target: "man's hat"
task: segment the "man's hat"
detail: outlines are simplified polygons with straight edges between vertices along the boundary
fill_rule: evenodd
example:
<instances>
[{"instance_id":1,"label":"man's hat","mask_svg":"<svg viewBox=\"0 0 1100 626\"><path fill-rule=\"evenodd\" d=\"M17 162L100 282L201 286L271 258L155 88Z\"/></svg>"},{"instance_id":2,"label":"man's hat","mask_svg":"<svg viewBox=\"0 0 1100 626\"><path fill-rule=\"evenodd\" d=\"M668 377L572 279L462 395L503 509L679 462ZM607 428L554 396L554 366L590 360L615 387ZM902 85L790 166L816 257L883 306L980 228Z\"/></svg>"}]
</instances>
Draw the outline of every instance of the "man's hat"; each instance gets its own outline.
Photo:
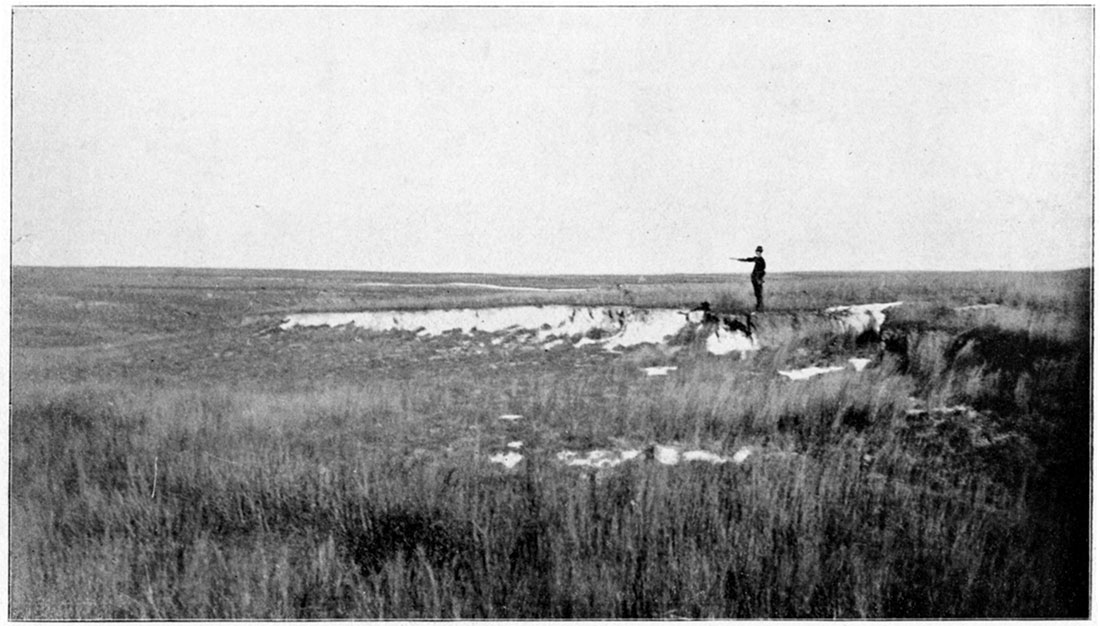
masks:
<instances>
[{"instance_id":1,"label":"man's hat","mask_svg":"<svg viewBox=\"0 0 1100 626\"><path fill-rule=\"evenodd\" d=\"M756 252L763 252L763 250L764 250L762 246L758 246L756 249Z\"/></svg>"}]
</instances>

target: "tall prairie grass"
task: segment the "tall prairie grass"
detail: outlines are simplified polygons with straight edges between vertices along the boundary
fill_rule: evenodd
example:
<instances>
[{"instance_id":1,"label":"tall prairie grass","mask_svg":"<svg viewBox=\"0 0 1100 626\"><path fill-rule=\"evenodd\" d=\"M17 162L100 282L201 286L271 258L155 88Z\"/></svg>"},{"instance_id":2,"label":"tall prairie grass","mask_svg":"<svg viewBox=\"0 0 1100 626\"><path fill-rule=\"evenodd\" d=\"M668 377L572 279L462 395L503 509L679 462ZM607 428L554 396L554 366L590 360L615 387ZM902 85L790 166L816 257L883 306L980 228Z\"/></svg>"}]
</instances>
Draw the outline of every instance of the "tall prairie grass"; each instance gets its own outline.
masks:
<instances>
[{"instance_id":1,"label":"tall prairie grass","mask_svg":"<svg viewBox=\"0 0 1100 626\"><path fill-rule=\"evenodd\" d=\"M985 447L971 441L972 423L920 428L907 424L905 410L918 382L885 369L794 382L759 378L748 364L705 360L686 364L682 375L653 385L614 369L603 378L535 375L513 379L511 389L474 385L460 376L276 394L235 389L39 388L17 393L12 415L13 557L12 618L50 619L284 618L877 617L1050 616L1068 613L1061 559L1037 534L1045 522L1028 503L1046 465L1031 440L1020 438ZM677 442L727 452L752 444L778 453L740 465L667 467L643 461L601 474L559 466L552 458L557 450L608 446L613 443ZM526 441L526 460L513 472L486 463L487 454L514 436ZM512 430L495 418L505 411L520 411L530 423ZM996 437L1002 430L989 424L979 436Z\"/></svg>"},{"instance_id":2,"label":"tall prairie grass","mask_svg":"<svg viewBox=\"0 0 1100 626\"><path fill-rule=\"evenodd\" d=\"M884 275L874 281L843 276L777 277L768 283L776 311L758 320L766 348L746 359L712 357L686 337L678 354L641 348L599 368L574 369L566 356L543 367L492 371L432 366L348 382L213 383L201 376L167 385L133 377L87 375L66 383L60 373L77 366L53 349L24 348L10 409L10 619L725 618L1082 617L1088 614L1090 355L1087 297L1055 280L993 274L978 278ZM564 466L554 458L559 450L643 449L657 443L730 455L746 447L754 453L742 463L666 465L643 458L603 471ZM883 342L838 334L829 320L802 308L871 301L918 300L891 311ZM607 291L649 306L705 299L736 311L743 296L713 284L655 285L652 278L630 293ZM795 382L774 375L775 369L842 362L853 353L875 358L874 367ZM515 439L523 442L524 460L512 471L487 461ZM637 366L653 362L679 366L668 378L646 379ZM281 310L340 304L312 294ZM529 302L530 294L487 294L485 302ZM952 307L984 301L1006 305L967 313ZM969 408L940 414L917 409L961 405ZM522 414L516 423L497 419L505 413ZM379 309L405 301L372 300Z\"/></svg>"}]
</instances>

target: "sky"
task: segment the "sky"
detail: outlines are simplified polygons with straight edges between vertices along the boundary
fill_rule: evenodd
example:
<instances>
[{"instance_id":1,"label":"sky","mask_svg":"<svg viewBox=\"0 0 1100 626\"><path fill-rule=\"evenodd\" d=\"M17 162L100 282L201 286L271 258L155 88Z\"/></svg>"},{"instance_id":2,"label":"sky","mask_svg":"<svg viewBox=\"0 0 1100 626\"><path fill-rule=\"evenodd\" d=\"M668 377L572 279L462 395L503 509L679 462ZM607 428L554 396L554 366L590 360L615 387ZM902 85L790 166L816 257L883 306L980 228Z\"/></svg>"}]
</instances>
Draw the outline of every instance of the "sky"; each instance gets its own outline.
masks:
<instances>
[{"instance_id":1,"label":"sky","mask_svg":"<svg viewBox=\"0 0 1100 626\"><path fill-rule=\"evenodd\" d=\"M1053 270L1092 266L1094 10L1090 7L970 7L572 8L17 8L13 11L11 238L14 265L147 266L549 274L745 272L751 267L731 260L764 245L769 272L873 270Z\"/></svg>"}]
</instances>

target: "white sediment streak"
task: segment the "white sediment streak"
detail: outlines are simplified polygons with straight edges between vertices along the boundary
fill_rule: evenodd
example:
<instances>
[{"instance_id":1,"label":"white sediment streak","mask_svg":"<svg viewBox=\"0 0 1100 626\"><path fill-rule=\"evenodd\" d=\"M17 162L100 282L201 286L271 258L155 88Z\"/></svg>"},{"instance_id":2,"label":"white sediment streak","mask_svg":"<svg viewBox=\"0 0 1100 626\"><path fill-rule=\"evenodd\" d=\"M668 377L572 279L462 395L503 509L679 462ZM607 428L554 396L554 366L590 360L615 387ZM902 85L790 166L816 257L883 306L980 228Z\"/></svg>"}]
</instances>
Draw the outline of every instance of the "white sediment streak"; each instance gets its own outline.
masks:
<instances>
[{"instance_id":1,"label":"white sediment streak","mask_svg":"<svg viewBox=\"0 0 1100 626\"><path fill-rule=\"evenodd\" d=\"M678 465L684 463L709 463L715 465L730 463L739 465L747 461L750 457L763 459L797 457L794 453L762 450L745 445L730 457L706 450L694 450L682 451L679 446L655 444L643 451L635 449L623 450L598 449L583 453L567 450L559 452L556 456L558 461L568 466L601 469L613 468L627 461L644 459L664 465Z\"/></svg>"},{"instance_id":2,"label":"white sediment streak","mask_svg":"<svg viewBox=\"0 0 1100 626\"><path fill-rule=\"evenodd\" d=\"M714 464L722 464L727 462L730 460L711 452L702 450L685 451L680 457L686 462L698 461L699 462L708 462Z\"/></svg>"},{"instance_id":3,"label":"white sediment streak","mask_svg":"<svg viewBox=\"0 0 1100 626\"><path fill-rule=\"evenodd\" d=\"M804 380L822 374L843 370L844 368L840 366L831 366L829 367L811 367L798 370L778 371L779 374L793 380Z\"/></svg>"},{"instance_id":4,"label":"white sediment streak","mask_svg":"<svg viewBox=\"0 0 1100 626\"><path fill-rule=\"evenodd\" d=\"M557 453L556 458L567 466L586 467L601 469L614 467L622 463L634 459L641 453L636 450L624 450L620 451L608 450L592 450L585 454L567 450Z\"/></svg>"},{"instance_id":5,"label":"white sediment streak","mask_svg":"<svg viewBox=\"0 0 1100 626\"><path fill-rule=\"evenodd\" d=\"M667 375L669 371L674 371L678 369L676 366L656 366L652 367L648 367L642 368L648 377L663 376Z\"/></svg>"},{"instance_id":6,"label":"white sediment streak","mask_svg":"<svg viewBox=\"0 0 1100 626\"><path fill-rule=\"evenodd\" d=\"M653 445L652 452L653 459L662 464L669 465L674 465L678 463L680 459L680 451L670 446L658 445Z\"/></svg>"},{"instance_id":7,"label":"white sediment streak","mask_svg":"<svg viewBox=\"0 0 1100 626\"><path fill-rule=\"evenodd\" d=\"M587 290L583 288L547 288L527 286L510 286L481 283L455 282L445 283L445 286L479 289L486 289L512 291L528 291L551 292L582 292Z\"/></svg>"},{"instance_id":8,"label":"white sediment streak","mask_svg":"<svg viewBox=\"0 0 1100 626\"><path fill-rule=\"evenodd\" d=\"M507 468L512 468L523 460L523 456L515 452L509 452L505 453L499 453L488 458L490 462L501 464Z\"/></svg>"},{"instance_id":9,"label":"white sediment streak","mask_svg":"<svg viewBox=\"0 0 1100 626\"><path fill-rule=\"evenodd\" d=\"M582 292L588 290L583 288L548 288L525 286L511 286L482 283L458 282L436 283L404 283L382 282L361 282L355 284L356 286L375 287L420 288L446 288L444 287L512 291L564 292Z\"/></svg>"},{"instance_id":10,"label":"white sediment streak","mask_svg":"<svg viewBox=\"0 0 1100 626\"><path fill-rule=\"evenodd\" d=\"M907 416L913 417L931 415L945 415L968 414L973 413L974 409L966 405L958 405L949 407L947 406L942 407L924 408L914 408L906 411Z\"/></svg>"},{"instance_id":11,"label":"white sediment streak","mask_svg":"<svg viewBox=\"0 0 1100 626\"><path fill-rule=\"evenodd\" d=\"M868 358L850 358L849 361L857 372L863 371L866 367L872 360Z\"/></svg>"},{"instance_id":12,"label":"white sediment streak","mask_svg":"<svg viewBox=\"0 0 1100 626\"><path fill-rule=\"evenodd\" d=\"M749 447L743 447L737 451L732 458L732 461L737 464L741 464L745 461L753 454L754 450Z\"/></svg>"}]
</instances>

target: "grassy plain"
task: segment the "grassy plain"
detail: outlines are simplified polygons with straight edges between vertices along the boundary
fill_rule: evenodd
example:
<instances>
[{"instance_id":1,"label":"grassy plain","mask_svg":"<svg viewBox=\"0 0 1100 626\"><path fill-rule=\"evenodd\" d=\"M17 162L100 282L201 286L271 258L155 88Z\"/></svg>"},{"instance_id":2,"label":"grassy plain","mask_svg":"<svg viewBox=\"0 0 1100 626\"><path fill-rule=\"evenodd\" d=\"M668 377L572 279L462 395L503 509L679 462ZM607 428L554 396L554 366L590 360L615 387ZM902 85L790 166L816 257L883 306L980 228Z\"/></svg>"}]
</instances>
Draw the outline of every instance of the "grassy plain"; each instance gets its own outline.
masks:
<instances>
[{"instance_id":1,"label":"grassy plain","mask_svg":"<svg viewBox=\"0 0 1100 626\"><path fill-rule=\"evenodd\" d=\"M769 311L759 318L759 332L783 339L744 360L709 355L690 339L676 355L643 346L615 356L595 347L550 349L492 344L490 335L429 337L342 329L275 330L282 313L304 311L477 307L548 303L689 307L705 299L730 312L747 309L752 292L743 276L512 276L86 268L14 268L12 278L10 615L13 619L342 618L1086 617L1089 608L1090 272L783 274L768 277ZM744 464L666 466L641 460L597 473L556 463L556 452L670 443L728 454L747 445L775 453ZM816 313L828 305L894 301L882 338L840 336ZM836 363L856 354L873 358L872 366L797 382L776 376L776 369ZM512 441L523 440L525 460L512 470L486 461ZM582 292L525 292L455 287L452 282L586 289ZM668 378L647 378L639 365L676 364ZM958 405L968 408L939 414L914 409ZM432 288L379 286L386 282L436 284ZM497 419L506 412L525 416L514 423ZM973 304L999 304L995 308L957 311Z\"/></svg>"}]
</instances>

